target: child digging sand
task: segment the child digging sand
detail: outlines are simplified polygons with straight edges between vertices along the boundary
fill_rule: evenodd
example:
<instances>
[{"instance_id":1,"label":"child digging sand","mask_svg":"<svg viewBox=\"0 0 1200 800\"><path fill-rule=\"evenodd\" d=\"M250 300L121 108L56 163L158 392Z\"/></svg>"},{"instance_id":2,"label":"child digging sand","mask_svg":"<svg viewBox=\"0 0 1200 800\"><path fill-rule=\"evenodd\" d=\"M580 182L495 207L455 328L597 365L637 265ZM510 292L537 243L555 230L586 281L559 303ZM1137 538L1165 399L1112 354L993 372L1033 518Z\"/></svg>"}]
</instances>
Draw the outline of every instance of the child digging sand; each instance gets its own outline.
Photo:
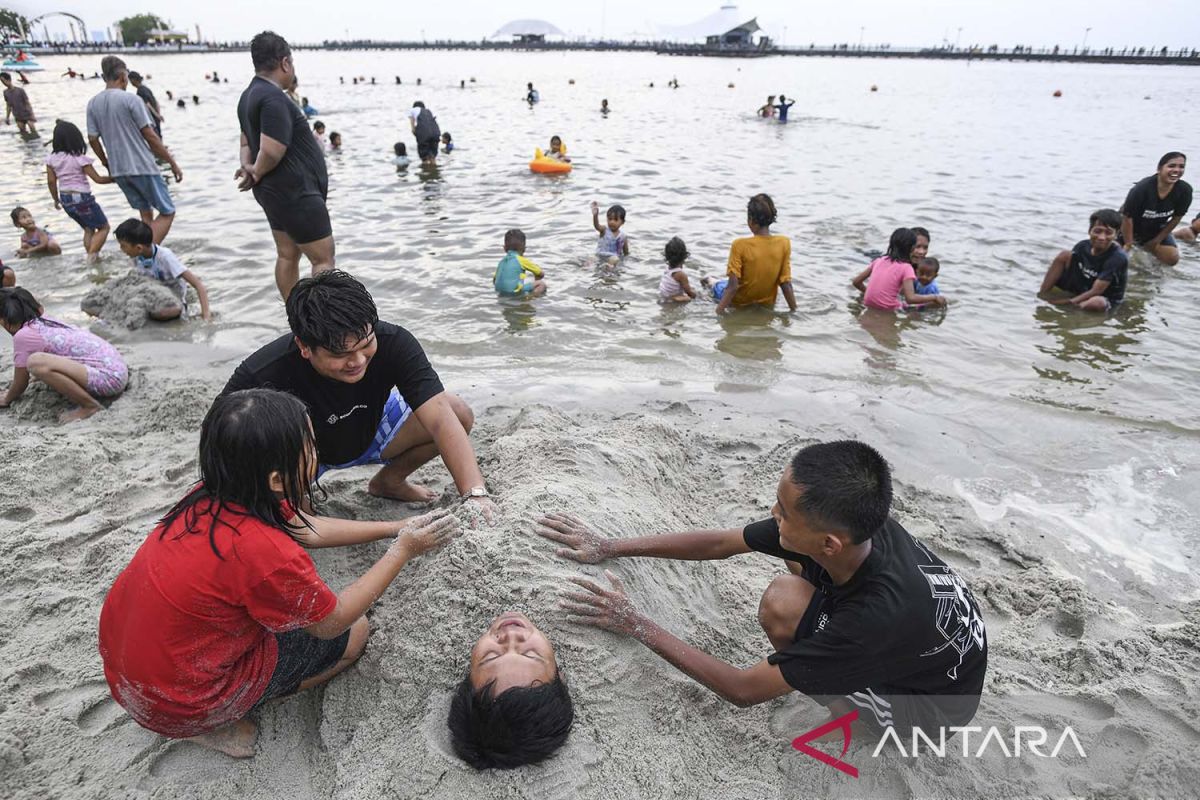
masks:
<instances>
[{"instance_id":1,"label":"child digging sand","mask_svg":"<svg viewBox=\"0 0 1200 800\"><path fill-rule=\"evenodd\" d=\"M92 193L90 181L100 184L114 183L111 177L99 174L93 165L93 161L86 153L86 143L79 128L66 120L57 120L53 133L52 151L45 159L48 189L56 208L60 208L83 229L83 243L89 262L96 259L105 242L110 229L106 216Z\"/></svg>"},{"instance_id":2,"label":"child digging sand","mask_svg":"<svg viewBox=\"0 0 1200 800\"><path fill-rule=\"evenodd\" d=\"M0 408L7 408L25 392L31 378L39 379L78 407L60 414L59 421L64 423L88 418L103 408L98 399L115 397L123 392L128 380L128 368L120 355L110 343L91 333L44 316L42 308L28 291L22 287L0 288L0 325L13 336L14 369L12 382L0 401Z\"/></svg>"},{"instance_id":3,"label":"child digging sand","mask_svg":"<svg viewBox=\"0 0 1200 800\"><path fill-rule=\"evenodd\" d=\"M153 244L153 232L147 224L132 217L119 225L115 233L122 252L133 258L133 267L138 273L162 282L177 296L179 302L149 310L150 317L157 321L166 321L188 315L187 288L190 284L196 291L200 305L200 314L203 320L210 321L211 316L207 291L203 281L182 263L174 253L162 244Z\"/></svg>"},{"instance_id":4,"label":"child digging sand","mask_svg":"<svg viewBox=\"0 0 1200 800\"><path fill-rule=\"evenodd\" d=\"M660 279L659 292L659 300L663 303L683 303L695 298L696 292L691 288L683 265L689 255L685 244L681 238L673 237L664 248L664 253L667 264Z\"/></svg>"},{"instance_id":5,"label":"child digging sand","mask_svg":"<svg viewBox=\"0 0 1200 800\"><path fill-rule=\"evenodd\" d=\"M61 255L61 247L49 232L38 227L32 215L26 208L18 206L12 210L10 215L15 227L22 229L20 245L16 253L20 258Z\"/></svg>"},{"instance_id":6,"label":"child digging sand","mask_svg":"<svg viewBox=\"0 0 1200 800\"><path fill-rule=\"evenodd\" d=\"M522 297L537 297L545 292L546 286L541 268L524 257L526 242L526 235L520 229L511 229L505 233L504 244L506 253L499 263L494 273L493 282L495 289L500 295Z\"/></svg>"}]
</instances>

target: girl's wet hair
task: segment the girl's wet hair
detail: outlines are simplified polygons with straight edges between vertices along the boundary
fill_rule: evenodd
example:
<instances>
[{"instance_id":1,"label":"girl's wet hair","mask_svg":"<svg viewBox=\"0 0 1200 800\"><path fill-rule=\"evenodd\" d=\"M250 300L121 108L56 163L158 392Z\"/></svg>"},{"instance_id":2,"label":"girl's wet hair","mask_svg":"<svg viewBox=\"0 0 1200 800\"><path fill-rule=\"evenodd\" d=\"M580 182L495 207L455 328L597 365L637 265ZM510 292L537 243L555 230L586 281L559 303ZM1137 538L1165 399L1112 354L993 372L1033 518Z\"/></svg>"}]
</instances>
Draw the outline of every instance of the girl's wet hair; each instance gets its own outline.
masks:
<instances>
[{"instance_id":1,"label":"girl's wet hair","mask_svg":"<svg viewBox=\"0 0 1200 800\"><path fill-rule=\"evenodd\" d=\"M898 228L892 233L889 243L887 254L888 258L896 261L909 262L911 258L911 253L917 242L917 235L911 228Z\"/></svg>"},{"instance_id":2,"label":"girl's wet hair","mask_svg":"<svg viewBox=\"0 0 1200 800\"><path fill-rule=\"evenodd\" d=\"M43 309L30 292L22 287L0 288L0 319L9 325L22 326L30 320L41 317Z\"/></svg>"},{"instance_id":3,"label":"girl's wet hair","mask_svg":"<svg viewBox=\"0 0 1200 800\"><path fill-rule=\"evenodd\" d=\"M213 552L223 559L214 537L219 526L226 526L237 536L239 521L250 517L290 535L311 525L304 518L299 526L289 520L295 512L311 503L313 491L309 478L315 472L316 444L304 403L291 394L258 387L219 396L208 411L201 428L199 454L200 482L161 519L160 540L181 516L184 524L174 537L206 533ZM270 487L271 474L278 473L282 484L282 499ZM198 524L200 514L211 515L207 527Z\"/></svg>"},{"instance_id":4,"label":"girl's wet hair","mask_svg":"<svg viewBox=\"0 0 1200 800\"><path fill-rule=\"evenodd\" d=\"M676 236L669 240L664 249L664 255L669 266L674 267L682 266L688 257L689 253L684 242L680 237Z\"/></svg>"},{"instance_id":5,"label":"girl's wet hair","mask_svg":"<svg viewBox=\"0 0 1200 800\"><path fill-rule=\"evenodd\" d=\"M394 151L395 155L400 156L407 156L406 145L402 142L396 142L394 145Z\"/></svg>"},{"instance_id":6,"label":"girl's wet hair","mask_svg":"<svg viewBox=\"0 0 1200 800\"><path fill-rule=\"evenodd\" d=\"M18 206L13 208L10 214L11 219L15 226L17 223L18 217L23 213L28 213L28 209L24 207Z\"/></svg>"},{"instance_id":7,"label":"girl's wet hair","mask_svg":"<svg viewBox=\"0 0 1200 800\"><path fill-rule=\"evenodd\" d=\"M1183 158L1186 162L1186 156L1184 153L1176 151L1172 151L1163 155L1158 162L1158 169L1162 169L1168 162L1177 158Z\"/></svg>"},{"instance_id":8,"label":"girl's wet hair","mask_svg":"<svg viewBox=\"0 0 1200 800\"><path fill-rule=\"evenodd\" d=\"M749 220L759 227L768 227L776 221L777 213L775 205L771 197L763 192L755 195L748 201L747 214Z\"/></svg>"},{"instance_id":9,"label":"girl's wet hair","mask_svg":"<svg viewBox=\"0 0 1200 800\"><path fill-rule=\"evenodd\" d=\"M82 133L78 127L69 121L60 119L56 121L52 139L52 152L60 152L72 155L85 155L87 148L85 140Z\"/></svg>"}]
</instances>

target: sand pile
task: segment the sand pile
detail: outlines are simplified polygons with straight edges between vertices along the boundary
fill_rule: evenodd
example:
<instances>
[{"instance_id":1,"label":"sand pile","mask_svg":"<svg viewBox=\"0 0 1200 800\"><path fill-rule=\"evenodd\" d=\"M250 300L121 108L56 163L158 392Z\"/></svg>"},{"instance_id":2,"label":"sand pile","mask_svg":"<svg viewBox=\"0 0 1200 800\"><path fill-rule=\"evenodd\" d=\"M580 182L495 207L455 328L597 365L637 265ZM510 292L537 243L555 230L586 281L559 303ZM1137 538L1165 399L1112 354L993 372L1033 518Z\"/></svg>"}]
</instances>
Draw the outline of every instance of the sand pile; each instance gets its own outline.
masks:
<instances>
[{"instance_id":1,"label":"sand pile","mask_svg":"<svg viewBox=\"0 0 1200 800\"><path fill-rule=\"evenodd\" d=\"M154 522L195 477L196 430L222 375L168 376L149 374L107 412L80 426L15 425L0 472L5 547L1 550L0 766L6 795L18 798L408 798L590 798L943 797L1051 794L1129 794L1131 784L1163 796L1186 796L1200 778L1188 755L1198 746L1196 684L1200 610L1192 604L1183 623L1165 626L1089 595L1081 583L1037 552L1022 552L1004 532L983 528L962 502L900 484L897 515L957 567L974 587L989 626L991 660L986 714L1028 707L1028 719L1075 726L1089 758L1039 761L871 758L871 748L856 743L845 757L862 770L855 780L791 749L790 741L825 719L824 711L797 694L751 709L737 709L698 686L633 641L563 623L555 606L566 577L602 571L558 560L551 545L532 534L530 520L548 510L573 510L610 536L738 524L767 515L780 466L806 438L786 435L774 420L743 419L731 437L726 407L655 404L623 416L545 407L481 409L473 440L505 515L496 528L469 531L450 546L410 564L370 615L374 633L364 659L325 688L272 704L262 714L257 758L241 763L141 730L109 698L96 649L96 621L105 592ZM565 750L546 765L503 773L475 773L451 755L445 725L450 692L465 672L469 646L497 613L511 607L528 613L550 636L576 702L577 724ZM723 562L616 561L605 565L622 575L636 604L680 637L735 664L749 666L769 652L755 618L760 593L781 564L750 554ZM366 495L367 468L332 474L326 513L381 519L414 512ZM362 573L385 547L381 544L313 553L320 573L337 590ZM418 476L444 487L448 479L439 462ZM1056 704L1026 697L1044 690L1064 695Z\"/></svg>"},{"instance_id":2,"label":"sand pile","mask_svg":"<svg viewBox=\"0 0 1200 800\"><path fill-rule=\"evenodd\" d=\"M131 330L141 328L149 319L150 313L161 309L179 305L179 298L165 285L159 281L131 271L126 274L112 279L91 289L81 301L81 309L86 313L103 319L114 325L123 326Z\"/></svg>"}]
</instances>

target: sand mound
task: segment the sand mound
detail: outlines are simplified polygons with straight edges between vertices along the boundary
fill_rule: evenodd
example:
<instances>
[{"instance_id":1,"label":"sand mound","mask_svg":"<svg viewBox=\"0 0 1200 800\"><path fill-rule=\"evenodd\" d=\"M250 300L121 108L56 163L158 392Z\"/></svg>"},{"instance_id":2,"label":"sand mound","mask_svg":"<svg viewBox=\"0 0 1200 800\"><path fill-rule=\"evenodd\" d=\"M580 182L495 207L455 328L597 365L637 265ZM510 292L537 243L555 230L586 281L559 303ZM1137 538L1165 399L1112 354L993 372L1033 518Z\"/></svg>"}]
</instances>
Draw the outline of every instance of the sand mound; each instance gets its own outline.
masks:
<instances>
[{"instance_id":1,"label":"sand mound","mask_svg":"<svg viewBox=\"0 0 1200 800\"><path fill-rule=\"evenodd\" d=\"M90 290L81 302L81 308L84 312L132 330L142 327L149 319L149 315L153 312L180 304L178 298L167 286L156 280L132 271L122 276L114 278Z\"/></svg>"}]
</instances>

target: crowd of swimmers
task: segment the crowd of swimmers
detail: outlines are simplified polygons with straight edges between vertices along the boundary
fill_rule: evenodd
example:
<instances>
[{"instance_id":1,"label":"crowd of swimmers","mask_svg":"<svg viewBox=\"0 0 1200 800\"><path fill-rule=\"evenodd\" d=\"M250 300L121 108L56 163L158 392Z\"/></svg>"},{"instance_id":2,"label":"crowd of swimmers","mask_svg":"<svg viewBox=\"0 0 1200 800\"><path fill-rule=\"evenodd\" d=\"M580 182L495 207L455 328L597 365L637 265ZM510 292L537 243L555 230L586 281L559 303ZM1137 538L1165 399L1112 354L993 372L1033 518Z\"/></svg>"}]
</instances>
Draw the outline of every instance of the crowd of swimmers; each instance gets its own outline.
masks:
<instances>
[{"instance_id":1,"label":"crowd of swimmers","mask_svg":"<svg viewBox=\"0 0 1200 800\"><path fill-rule=\"evenodd\" d=\"M238 758L255 754L257 730L251 719L267 702L328 682L360 658L371 633L365 614L416 557L431 556L460 534L460 516L484 528L500 513L469 439L475 416L464 400L447 391L414 335L381 319L367 287L344 270L314 264L313 275L281 286L289 330L245 358L209 409L199 431L199 481L163 515L108 592L99 620L98 649L111 694L139 725L168 737L189 739ZM772 652L753 666L739 669L675 637L640 610L615 574L604 585L579 576L562 599L571 620L633 638L730 703L747 707L798 691L815 698L834 715L853 713L866 731L966 724L975 716L986 673L987 637L979 606L965 581L891 516L892 478L886 460L863 442L839 441L805 446L781 467L771 516L740 528L647 535L601 536L573 513L549 512L531 529L565 559L589 565L624 557L721 560L755 551L787 563L762 594L758 618ZM497 615L469 648L447 720L455 753L476 768L506 768L547 759L567 740L574 720L572 700L549 640L526 615L511 610ZM1041 288L1053 301L1105 312L1121 303L1131 248L1140 247L1166 265L1179 262L1177 237L1194 241L1200 221L1174 231L1192 202L1182 153L1167 153L1156 172L1131 189L1121 210L1101 209L1089 218L1088 238L1055 257ZM0 293L0 324L13 338L14 374L0 407L16 402L34 379L71 402L63 422L89 417L126 389L129 371L119 352L101 336L54 319L7 269ZM756 193L746 204L747 236L732 241L724 274L693 280L687 273L688 247L678 235L665 242L658 294L663 303L687 303L704 292L722 313L745 307L774 307L781 292L792 312L799 307L791 283L791 240L771 231L778 214L771 196ZM945 305L927 229L903 226L892 233L885 253L852 279L867 307L891 312ZM457 509L383 521L343 520L318 514L320 477L331 470L376 465L366 490L379 498L412 503L436 503L437 494L410 479L416 470L439 455L458 495ZM106 179L84 154L79 129L60 121L46 168L51 198L82 228L85 253L98 254L109 226L89 187ZM167 229L148 212L117 225L115 237L134 268L169 287L176 301L155 316L163 319L188 315L190 291L197 293L200 318L211 317L206 284L161 243ZM542 269L525 256L527 236L516 228L507 231L492 283L502 297L544 297L549 284ZM307 550L359 546L387 541L369 569L338 593L323 582ZM598 256L617 263L631 252L623 206L590 205ZM26 258L49 254L50 235L24 207L12 210ZM243 136L243 188L259 188L270 172ZM290 75L290 50L269 41L275 52L256 64L257 76ZM258 84L262 108L278 102L279 82ZM299 107L281 116L282 124L311 134ZM291 222L278 220L274 198L260 202L278 234ZM106 80L122 86L123 63L105 66ZM560 138L551 152L567 157Z\"/></svg>"}]
</instances>

